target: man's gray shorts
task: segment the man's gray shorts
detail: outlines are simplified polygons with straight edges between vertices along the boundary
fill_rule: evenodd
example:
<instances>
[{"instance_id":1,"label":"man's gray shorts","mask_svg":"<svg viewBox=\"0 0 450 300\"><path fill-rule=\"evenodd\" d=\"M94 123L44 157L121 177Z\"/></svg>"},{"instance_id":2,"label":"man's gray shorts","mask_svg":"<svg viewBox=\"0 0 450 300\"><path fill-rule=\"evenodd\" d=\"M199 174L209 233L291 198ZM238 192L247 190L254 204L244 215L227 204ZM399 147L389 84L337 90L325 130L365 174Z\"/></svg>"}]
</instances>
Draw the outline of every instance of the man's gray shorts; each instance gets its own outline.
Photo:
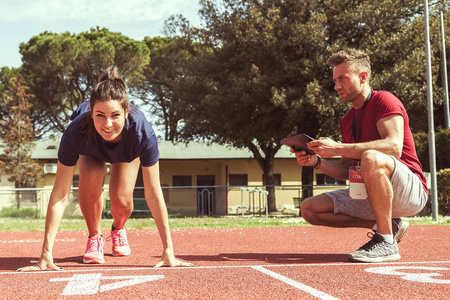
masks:
<instances>
[{"instance_id":1,"label":"man's gray shorts","mask_svg":"<svg viewBox=\"0 0 450 300\"><path fill-rule=\"evenodd\" d=\"M396 158L392 157L395 164L395 168L390 180L392 184L393 190L392 218L396 218L415 215L421 211L427 202L428 196L419 177L412 172L412 171ZM344 189L324 193L334 201L334 214L344 214L363 219L372 220L376 220L369 200L351 199L349 196L349 189Z\"/></svg>"}]
</instances>

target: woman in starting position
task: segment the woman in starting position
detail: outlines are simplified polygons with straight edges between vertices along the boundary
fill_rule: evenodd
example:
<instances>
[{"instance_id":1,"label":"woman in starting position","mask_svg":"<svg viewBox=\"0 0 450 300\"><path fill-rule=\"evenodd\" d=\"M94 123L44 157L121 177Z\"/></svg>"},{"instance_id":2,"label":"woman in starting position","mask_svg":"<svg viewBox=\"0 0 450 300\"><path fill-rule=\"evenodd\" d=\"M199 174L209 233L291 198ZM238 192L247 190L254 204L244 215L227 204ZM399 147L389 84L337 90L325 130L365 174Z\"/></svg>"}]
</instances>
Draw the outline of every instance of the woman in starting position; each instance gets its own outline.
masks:
<instances>
[{"instance_id":1,"label":"woman in starting position","mask_svg":"<svg viewBox=\"0 0 450 300\"><path fill-rule=\"evenodd\" d=\"M159 152L155 133L142 112L129 103L125 84L115 67L107 70L101 77L91 94L90 100L81 104L71 117L71 122L63 135L58 153L58 164L55 183L50 197L46 220L44 241L41 256L38 263L32 266L21 268L17 271L60 270L54 263L52 251L58 229L70 192L75 166L78 165L79 173L79 204L89 231L89 237L82 263L104 263L104 255L105 241L102 235L101 220L103 204L102 189L106 162L110 163L110 177L109 192L113 222L111 230L112 252L114 256L125 256L131 254L124 225L133 211L133 192L140 165L141 165L146 199L158 229L163 245L162 259L154 267L167 266L190 266L191 264L177 260L174 255L169 226L167 209L164 200L159 177Z\"/></svg>"}]
</instances>

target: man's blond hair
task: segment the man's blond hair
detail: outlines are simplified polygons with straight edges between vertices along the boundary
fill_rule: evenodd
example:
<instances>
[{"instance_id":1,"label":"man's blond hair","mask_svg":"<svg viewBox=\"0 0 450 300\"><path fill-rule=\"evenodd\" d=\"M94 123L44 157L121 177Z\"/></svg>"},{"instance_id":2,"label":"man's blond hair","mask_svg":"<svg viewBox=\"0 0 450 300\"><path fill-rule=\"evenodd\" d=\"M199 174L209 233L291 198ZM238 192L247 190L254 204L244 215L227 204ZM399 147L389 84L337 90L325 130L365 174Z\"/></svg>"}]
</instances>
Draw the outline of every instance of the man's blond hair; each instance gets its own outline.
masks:
<instances>
[{"instance_id":1,"label":"man's blond hair","mask_svg":"<svg viewBox=\"0 0 450 300\"><path fill-rule=\"evenodd\" d=\"M334 54L327 59L327 64L334 67L344 62L347 62L352 70L358 73L364 71L368 72L369 78L371 77L371 73L370 58L364 51L352 48L347 48L349 49L342 50Z\"/></svg>"}]
</instances>

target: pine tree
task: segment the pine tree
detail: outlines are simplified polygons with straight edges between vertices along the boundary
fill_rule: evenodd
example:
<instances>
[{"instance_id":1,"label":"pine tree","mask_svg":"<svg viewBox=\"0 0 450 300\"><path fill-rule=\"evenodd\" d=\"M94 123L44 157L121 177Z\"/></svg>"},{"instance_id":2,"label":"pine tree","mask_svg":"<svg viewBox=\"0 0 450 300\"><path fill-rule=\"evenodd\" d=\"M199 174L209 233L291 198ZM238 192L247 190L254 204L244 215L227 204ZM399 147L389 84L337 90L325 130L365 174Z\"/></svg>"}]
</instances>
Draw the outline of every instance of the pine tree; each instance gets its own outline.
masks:
<instances>
[{"instance_id":1,"label":"pine tree","mask_svg":"<svg viewBox=\"0 0 450 300\"><path fill-rule=\"evenodd\" d=\"M2 130L1 135L3 140L1 146L4 152L0 157L0 173L8 176L8 181L14 182L16 188L35 187L42 175L41 166L31 158L31 153L34 146L35 135L29 115L29 112L32 106L29 101L34 95L26 93L28 88L23 83L22 77L18 75L7 83L6 89L1 96L1 104L8 113L2 121ZM20 193L17 193L17 207L20 208Z\"/></svg>"}]
</instances>

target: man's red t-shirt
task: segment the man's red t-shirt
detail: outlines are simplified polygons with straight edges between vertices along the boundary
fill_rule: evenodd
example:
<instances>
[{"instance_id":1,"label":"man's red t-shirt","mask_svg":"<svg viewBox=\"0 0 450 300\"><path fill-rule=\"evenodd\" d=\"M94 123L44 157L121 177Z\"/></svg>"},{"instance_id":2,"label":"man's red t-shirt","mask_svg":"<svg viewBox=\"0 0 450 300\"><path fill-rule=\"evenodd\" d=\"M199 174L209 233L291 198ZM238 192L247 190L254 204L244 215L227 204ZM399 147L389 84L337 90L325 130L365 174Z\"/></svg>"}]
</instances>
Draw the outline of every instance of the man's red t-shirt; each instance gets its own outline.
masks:
<instances>
[{"instance_id":1,"label":"man's red t-shirt","mask_svg":"<svg viewBox=\"0 0 450 300\"><path fill-rule=\"evenodd\" d=\"M357 142L366 142L381 139L377 129L376 124L381 118L391 115L402 115L404 122L404 137L402 154L399 160L403 163L415 174L419 177L423 184L425 190L428 192L425 177L422 172L422 166L417 156L413 137L409 125L409 119L405 109L401 101L395 96L389 92L385 91L372 91L372 97L366 104L363 115L363 108L356 110L352 107L342 118L340 124L340 129L343 143L356 143L352 127L353 118L355 119L356 131L355 130Z\"/></svg>"}]
</instances>

